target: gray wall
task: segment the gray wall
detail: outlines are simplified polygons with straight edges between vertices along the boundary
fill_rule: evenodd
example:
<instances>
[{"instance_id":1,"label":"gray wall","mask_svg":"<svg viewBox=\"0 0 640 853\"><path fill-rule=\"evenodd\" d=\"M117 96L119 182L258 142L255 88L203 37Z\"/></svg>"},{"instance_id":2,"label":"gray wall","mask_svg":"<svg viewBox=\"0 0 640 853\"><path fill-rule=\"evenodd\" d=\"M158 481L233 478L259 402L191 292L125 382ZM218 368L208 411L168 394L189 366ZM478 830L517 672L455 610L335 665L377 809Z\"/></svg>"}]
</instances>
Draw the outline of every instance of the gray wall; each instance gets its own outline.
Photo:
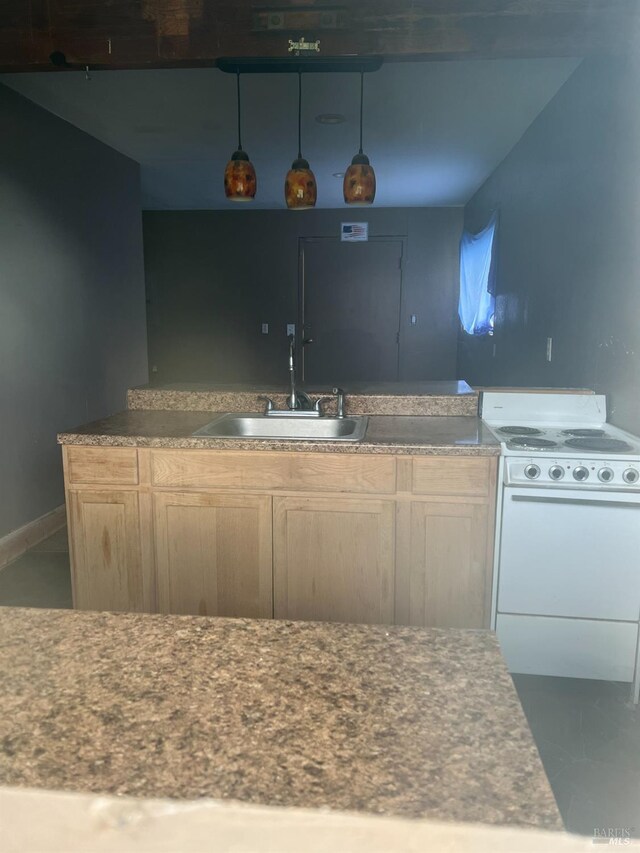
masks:
<instances>
[{"instance_id":1,"label":"gray wall","mask_svg":"<svg viewBox=\"0 0 640 853\"><path fill-rule=\"evenodd\" d=\"M126 388L147 380L143 257L138 164L0 85L0 507L0 537L60 505L64 499L60 450L56 443L56 432L124 408Z\"/></svg>"},{"instance_id":2,"label":"gray wall","mask_svg":"<svg viewBox=\"0 0 640 853\"><path fill-rule=\"evenodd\" d=\"M286 323L297 322L298 264L298 238L338 236L342 220L368 220L370 236L400 236L406 238L407 253L404 265L400 379L455 379L456 357L458 272L458 244L462 223L462 208L408 209L336 210L303 211L252 211L245 208L236 212L145 212L144 217L145 268L149 303L149 356L153 381L286 382ZM259 332L262 321L271 324L268 337ZM418 314L419 324L409 326L409 315Z\"/></svg>"},{"instance_id":3,"label":"gray wall","mask_svg":"<svg viewBox=\"0 0 640 853\"><path fill-rule=\"evenodd\" d=\"M621 60L591 60L583 62L465 209L465 225L474 232L485 225L493 208L499 210L497 325L494 338L471 338L461 333L458 372L475 385L586 386L608 395L614 423L640 433L640 112L636 95L640 89L639 69ZM547 337L553 337L552 363L545 361Z\"/></svg>"}]
</instances>

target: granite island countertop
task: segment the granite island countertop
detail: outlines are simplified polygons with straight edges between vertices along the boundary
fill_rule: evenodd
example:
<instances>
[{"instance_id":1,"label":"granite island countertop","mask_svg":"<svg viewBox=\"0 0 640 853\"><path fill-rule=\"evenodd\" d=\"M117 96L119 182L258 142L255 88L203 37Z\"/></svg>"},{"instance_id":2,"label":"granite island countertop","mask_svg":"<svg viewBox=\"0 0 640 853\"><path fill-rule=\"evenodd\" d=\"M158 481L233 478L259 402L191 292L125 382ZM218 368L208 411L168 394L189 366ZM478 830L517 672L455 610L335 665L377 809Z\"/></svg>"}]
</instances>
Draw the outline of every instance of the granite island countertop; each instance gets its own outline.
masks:
<instances>
[{"instance_id":1,"label":"granite island countertop","mask_svg":"<svg viewBox=\"0 0 640 853\"><path fill-rule=\"evenodd\" d=\"M282 440L278 439L258 440L252 439L196 437L192 434L217 416L215 412L189 411L137 410L133 409L60 433L57 440L61 444L171 448L284 451L433 455L467 455L498 456L501 446L478 417L462 416L434 417L388 416L369 416L368 432L360 442Z\"/></svg>"},{"instance_id":2,"label":"granite island countertop","mask_svg":"<svg viewBox=\"0 0 640 853\"><path fill-rule=\"evenodd\" d=\"M481 631L192 617L0 608L0 784L146 797L235 799L252 803L344 810L385 815L562 829L560 816L516 693L493 634Z\"/></svg>"}]
</instances>

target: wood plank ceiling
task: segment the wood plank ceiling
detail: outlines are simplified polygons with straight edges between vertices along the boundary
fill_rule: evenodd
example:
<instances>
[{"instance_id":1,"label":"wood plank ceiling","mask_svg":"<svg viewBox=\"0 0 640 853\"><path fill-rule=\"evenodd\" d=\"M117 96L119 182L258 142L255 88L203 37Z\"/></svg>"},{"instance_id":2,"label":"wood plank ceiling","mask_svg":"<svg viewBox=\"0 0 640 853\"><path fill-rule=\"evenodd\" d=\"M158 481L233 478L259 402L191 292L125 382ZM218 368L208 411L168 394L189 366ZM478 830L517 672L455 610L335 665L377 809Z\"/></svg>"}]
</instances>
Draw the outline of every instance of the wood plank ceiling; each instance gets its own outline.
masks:
<instances>
[{"instance_id":1,"label":"wood plank ceiling","mask_svg":"<svg viewBox=\"0 0 640 853\"><path fill-rule=\"evenodd\" d=\"M344 0L340 3L313 0L129 0L2 0L0 7L0 71L52 70L50 53L61 50L70 63L97 68L141 68L210 65L221 56L287 56L289 39L320 40L321 56L380 55L386 58L452 59L569 56L621 53L638 49L640 28L640 0Z\"/></svg>"}]
</instances>

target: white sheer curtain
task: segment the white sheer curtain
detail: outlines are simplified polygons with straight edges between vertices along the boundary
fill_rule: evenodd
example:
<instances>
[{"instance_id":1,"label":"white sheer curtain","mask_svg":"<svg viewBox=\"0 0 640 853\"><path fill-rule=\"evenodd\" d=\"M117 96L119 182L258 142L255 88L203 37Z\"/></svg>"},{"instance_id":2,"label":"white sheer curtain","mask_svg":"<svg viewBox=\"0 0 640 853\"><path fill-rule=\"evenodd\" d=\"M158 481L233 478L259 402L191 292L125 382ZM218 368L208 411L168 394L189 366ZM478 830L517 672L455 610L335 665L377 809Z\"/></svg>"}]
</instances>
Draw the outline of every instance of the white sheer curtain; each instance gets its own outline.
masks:
<instances>
[{"instance_id":1,"label":"white sheer curtain","mask_svg":"<svg viewBox=\"0 0 640 853\"><path fill-rule=\"evenodd\" d=\"M463 231L460 244L460 282L459 317L463 328L468 334L477 335L486 334L492 330L495 301L491 279L494 238L497 224L497 213L493 213L489 222L483 230L476 234Z\"/></svg>"}]
</instances>

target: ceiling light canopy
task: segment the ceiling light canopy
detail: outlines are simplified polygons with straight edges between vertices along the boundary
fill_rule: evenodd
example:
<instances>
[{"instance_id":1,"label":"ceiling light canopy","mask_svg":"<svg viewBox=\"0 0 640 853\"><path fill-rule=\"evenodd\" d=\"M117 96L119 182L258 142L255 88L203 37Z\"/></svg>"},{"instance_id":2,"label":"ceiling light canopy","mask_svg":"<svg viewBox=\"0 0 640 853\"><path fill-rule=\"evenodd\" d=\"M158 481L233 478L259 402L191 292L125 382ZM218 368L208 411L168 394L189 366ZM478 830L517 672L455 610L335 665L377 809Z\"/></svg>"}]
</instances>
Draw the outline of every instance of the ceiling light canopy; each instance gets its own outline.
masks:
<instances>
[{"instance_id":1,"label":"ceiling light canopy","mask_svg":"<svg viewBox=\"0 0 640 853\"><path fill-rule=\"evenodd\" d=\"M225 167L224 180L225 195L230 201L239 202L249 202L253 200L256 194L257 186L257 179L255 169L249 158L248 154L242 149L241 134L241 106L240 75L239 70L236 74L237 84L237 111L238 133L238 147Z\"/></svg>"},{"instance_id":2,"label":"ceiling light canopy","mask_svg":"<svg viewBox=\"0 0 640 853\"><path fill-rule=\"evenodd\" d=\"M370 163L369 158L363 152L362 138L363 134L363 116L364 72L360 73L360 140L359 151L353 158L345 174L343 184L343 193L345 203L351 206L366 206L373 203L376 191L376 179L374 170Z\"/></svg>"}]
</instances>

